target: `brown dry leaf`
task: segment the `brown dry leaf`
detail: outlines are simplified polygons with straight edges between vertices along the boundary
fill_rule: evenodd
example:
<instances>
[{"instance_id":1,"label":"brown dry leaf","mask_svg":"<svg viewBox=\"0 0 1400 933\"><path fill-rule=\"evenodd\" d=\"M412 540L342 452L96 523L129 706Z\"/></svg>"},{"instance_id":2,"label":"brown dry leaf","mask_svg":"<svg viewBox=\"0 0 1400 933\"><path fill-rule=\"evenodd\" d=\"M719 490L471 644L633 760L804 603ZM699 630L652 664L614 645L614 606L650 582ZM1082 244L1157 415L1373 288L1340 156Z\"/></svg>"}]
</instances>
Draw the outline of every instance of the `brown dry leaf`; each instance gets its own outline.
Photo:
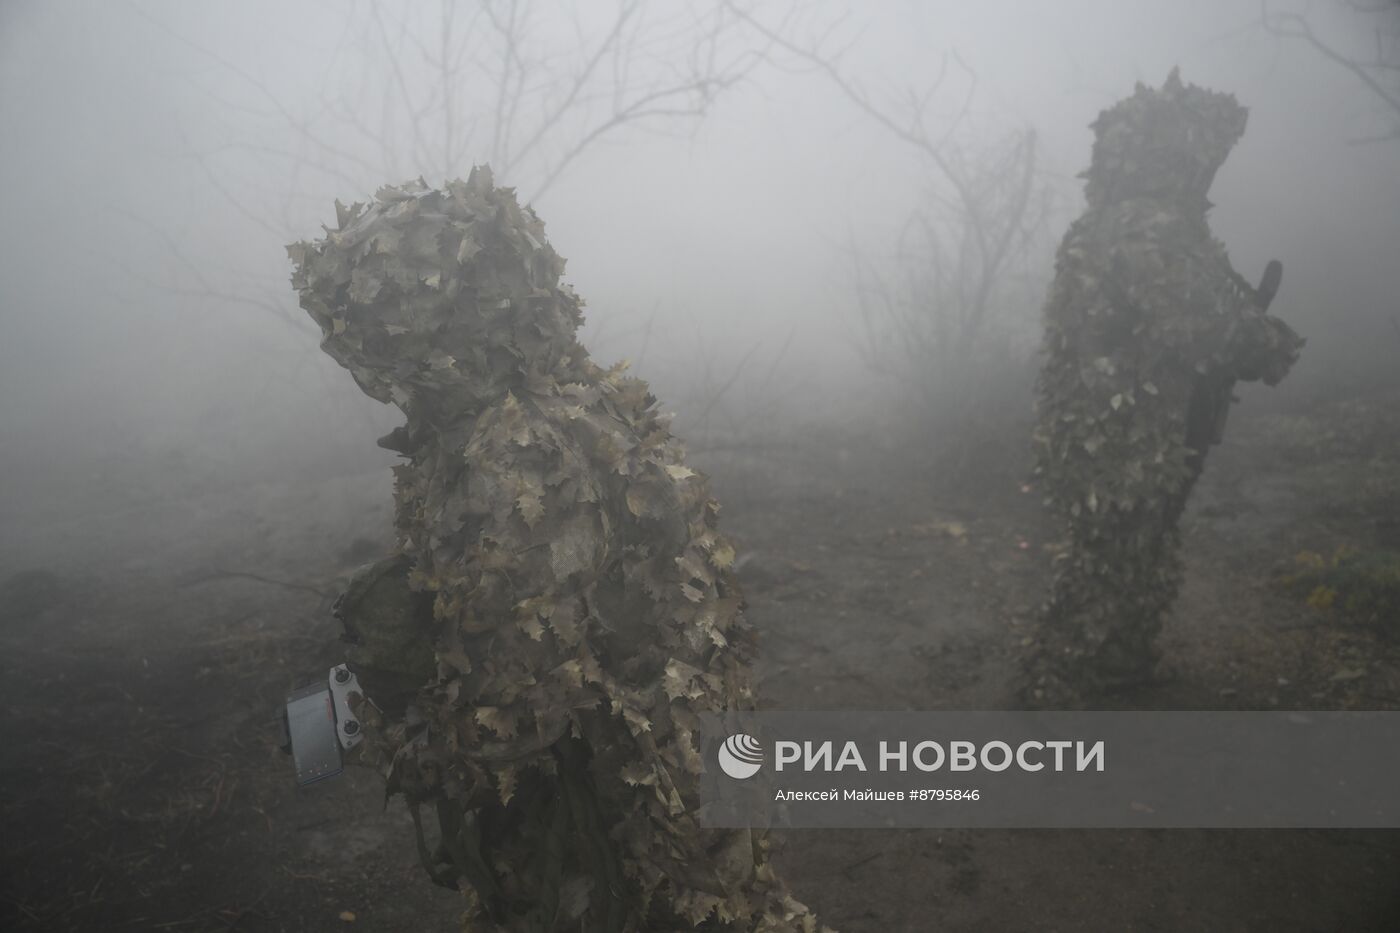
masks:
<instances>
[{"instance_id":1,"label":"brown dry leaf","mask_svg":"<svg viewBox=\"0 0 1400 933\"><path fill-rule=\"evenodd\" d=\"M605 829L620 844L599 850L585 833L559 833L556 815L478 821L487 868L477 879L508 878L518 890L550 898L572 919L596 910L607 854L663 850L667 858L709 872L723 896L689 887L642 858L609 869L629 881L624 927L635 928L660 899L678 917L728 917L746 928L785 931L813 927L811 915L788 898L765 860L715 861L712 832L699 833L690 816L702 770L692 724L701 713L754 708L748 669L754 646L732 571L736 552L720 533L706 478L688 466L645 382L595 364L577 340L582 301L560 278L564 267L534 212L480 168L438 190L421 181L382 187L371 204L337 208L337 230L288 249L302 306L321 329L322 346L372 398L399 406L407 422L390 437L404 461L394 468L395 524L409 588L431 604L425 638L437 661L398 720L366 735L363 745L392 763L390 791L451 809L516 805L526 782L555 781L545 792L618 819ZM565 857L572 863L600 867L600 877L566 880L548 876ZM568 756L585 740L596 772L578 783Z\"/></svg>"}]
</instances>

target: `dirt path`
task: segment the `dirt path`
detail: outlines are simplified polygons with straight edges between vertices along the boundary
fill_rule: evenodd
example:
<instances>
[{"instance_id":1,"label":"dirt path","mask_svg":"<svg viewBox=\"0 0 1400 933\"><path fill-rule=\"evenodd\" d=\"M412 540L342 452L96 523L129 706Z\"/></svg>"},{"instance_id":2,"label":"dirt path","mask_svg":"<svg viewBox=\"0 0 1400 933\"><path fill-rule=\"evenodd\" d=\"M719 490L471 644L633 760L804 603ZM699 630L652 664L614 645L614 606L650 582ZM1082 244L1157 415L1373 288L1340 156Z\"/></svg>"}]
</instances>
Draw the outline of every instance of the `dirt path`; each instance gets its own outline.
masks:
<instances>
[{"instance_id":1,"label":"dirt path","mask_svg":"<svg viewBox=\"0 0 1400 933\"><path fill-rule=\"evenodd\" d=\"M383 806L379 777L362 769L310 790L296 791L270 723L283 694L337 661L336 633L325 612L338 575L383 544L389 516L386 472L279 487L228 489L190 501L129 504L106 517L56 515L46 503L6 504L8 518L34 530L0 547L0 579L35 566L53 572L62 584L27 605L0 606L4 743L0 748L3 836L0 925L14 929L271 930L453 929L459 899L423 879L401 805ZM727 529L740 543L751 616L763 633L763 703L774 708L994 708L1008 705L1016 651L1045 583L1055 537L1013 468L989 479L976 495L939 494L916 458L871 438L822 433L750 456L698 456L715 477ZM1400 931L1400 833L930 831L789 832L780 859L798 893L842 931ZM1269 583L1274 568L1306 545L1355 533L1361 518L1318 517L1305 470L1260 470L1247 429L1239 446L1218 452L1187 521L1188 585L1165 637L1174 677L1122 702L1144 708L1323 708L1400 705L1394 651L1364 632L1337 630ZM211 567L255 573L291 586L211 574Z\"/></svg>"},{"instance_id":2,"label":"dirt path","mask_svg":"<svg viewBox=\"0 0 1400 933\"><path fill-rule=\"evenodd\" d=\"M1015 471L974 502L934 494L915 472L872 484L873 466L851 462L816 487L747 497L726 516L759 572L745 575L752 616L765 636L765 704L774 708L1003 708L1010 705L1014 654L1048 577L1055 533ZM1400 931L1400 833L1320 831L884 831L788 832L781 864L804 898L840 930L1075 931ZM1311 610L1270 587L1271 572L1316 534L1316 515L1291 474L1261 473L1249 450L1230 449L1203 485L1186 523L1187 586L1165 634L1168 680L1119 701L1128 709L1332 708L1356 706L1355 684L1331 679L1350 652L1376 645L1358 633L1336 641ZM1394 663L1371 672L1371 683L1397 683ZM1358 705L1395 708L1399 689L1382 702Z\"/></svg>"}]
</instances>

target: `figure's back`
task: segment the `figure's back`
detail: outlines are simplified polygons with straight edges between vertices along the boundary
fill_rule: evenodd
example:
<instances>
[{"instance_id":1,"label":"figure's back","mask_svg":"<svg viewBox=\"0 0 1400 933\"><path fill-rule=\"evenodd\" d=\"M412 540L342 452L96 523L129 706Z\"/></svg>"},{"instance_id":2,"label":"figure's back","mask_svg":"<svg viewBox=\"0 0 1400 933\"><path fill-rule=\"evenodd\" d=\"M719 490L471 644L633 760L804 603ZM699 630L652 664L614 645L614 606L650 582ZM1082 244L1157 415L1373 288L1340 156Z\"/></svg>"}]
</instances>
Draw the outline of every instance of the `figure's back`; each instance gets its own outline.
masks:
<instances>
[{"instance_id":1,"label":"figure's back","mask_svg":"<svg viewBox=\"0 0 1400 933\"><path fill-rule=\"evenodd\" d=\"M1218 442L1236 380L1282 378L1301 343L1286 325L1266 315L1259 296L1233 269L1224 248L1209 232L1207 195L1214 175L1244 130L1246 113L1232 97L1182 83L1174 71L1160 90L1143 87L1099 116L1086 187L1087 210L1068 230L1057 255L1056 275L1045 309L1045 363L1039 378L1034 451L1046 501L1065 521L1069 537L1043 617L1041 646L1030 662L1033 680L1044 695L1057 692L1051 681L1078 681L1087 687L1144 680L1154 663L1153 641L1180 582L1176 524L1210 445Z\"/></svg>"},{"instance_id":2,"label":"figure's back","mask_svg":"<svg viewBox=\"0 0 1400 933\"><path fill-rule=\"evenodd\" d=\"M388 791L404 794L415 816L424 802L436 806L442 843L436 859L419 846L436 881L471 888L476 922L511 931L696 925L707 916L733 917L741 928L815 931L815 918L787 895L748 832L706 830L697 825L700 713L752 707L752 639L732 577L733 549L719 533L706 479L688 468L643 382L594 365L575 337L582 303L559 279L564 263L546 242L540 220L479 168L467 182L383 189L372 206L341 209L339 228L319 242L292 246L303 305L323 328L323 348L350 370L367 394L403 409L408 423L380 442L406 457L396 469L396 521L409 587L430 599L433 663L400 716L381 723L364 746L380 748L391 762Z\"/></svg>"}]
</instances>

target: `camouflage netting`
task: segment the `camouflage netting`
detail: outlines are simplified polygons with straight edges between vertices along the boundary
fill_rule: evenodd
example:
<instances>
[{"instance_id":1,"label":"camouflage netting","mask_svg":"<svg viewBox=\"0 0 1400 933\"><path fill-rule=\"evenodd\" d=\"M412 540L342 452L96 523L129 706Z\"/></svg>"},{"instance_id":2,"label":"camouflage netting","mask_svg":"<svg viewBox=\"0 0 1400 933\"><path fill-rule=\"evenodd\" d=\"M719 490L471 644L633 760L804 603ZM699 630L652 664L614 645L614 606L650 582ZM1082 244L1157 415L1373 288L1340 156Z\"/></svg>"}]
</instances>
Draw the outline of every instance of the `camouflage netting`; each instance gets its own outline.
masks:
<instances>
[{"instance_id":1,"label":"camouflage netting","mask_svg":"<svg viewBox=\"0 0 1400 933\"><path fill-rule=\"evenodd\" d=\"M1137 86L1136 93L1100 115L1086 187L1088 209L1068 230L1057 255L1056 276L1045 308L1047 358L1039 380L1035 448L1047 504L1067 522L1070 546L1060 560L1029 669L1028 698L1043 704L1147 679L1155 663L1154 639L1178 591L1181 576L1177 525L1208 448L1220 440L1236 380L1278 383L1295 361L1303 341L1283 322L1266 314L1281 268L1272 262L1258 290L1238 275L1207 225L1207 193L1217 170L1244 131L1247 112L1230 96L1183 84L1174 70L1160 90Z\"/></svg>"},{"instance_id":2,"label":"camouflage netting","mask_svg":"<svg viewBox=\"0 0 1400 933\"><path fill-rule=\"evenodd\" d=\"M420 182L380 189L373 204L338 208L338 226L319 241L290 246L301 303L323 329L324 347L372 397L401 407L407 423L380 442L407 458L395 471L400 556L366 570L341 603L356 666L384 684L417 683L417 688L376 699L385 715L364 707L372 735L366 745L387 756L389 792L405 795L419 829L420 852L437 882L466 889L472 930L712 930L814 931L816 921L775 879L758 833L706 830L697 825L698 712L752 708L752 638L733 577L734 551L716 529L717 507L702 476L687 468L645 382L596 366L575 337L582 302L559 279L565 263L546 242L540 219L480 168L437 191ZM434 807L442 842L430 852L418 814L423 804ZM414 610L414 594L423 594L432 606Z\"/></svg>"}]
</instances>

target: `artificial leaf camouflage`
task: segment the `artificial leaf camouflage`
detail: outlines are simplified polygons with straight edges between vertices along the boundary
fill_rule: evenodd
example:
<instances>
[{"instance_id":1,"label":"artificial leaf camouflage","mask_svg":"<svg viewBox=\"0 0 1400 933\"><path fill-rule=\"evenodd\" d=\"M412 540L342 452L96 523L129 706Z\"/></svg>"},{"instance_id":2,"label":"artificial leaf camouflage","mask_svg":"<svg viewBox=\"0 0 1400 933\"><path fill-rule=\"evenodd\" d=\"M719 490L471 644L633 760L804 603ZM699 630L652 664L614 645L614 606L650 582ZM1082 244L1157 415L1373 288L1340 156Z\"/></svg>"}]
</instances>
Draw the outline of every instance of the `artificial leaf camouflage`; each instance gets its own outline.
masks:
<instances>
[{"instance_id":1,"label":"artificial leaf camouflage","mask_svg":"<svg viewBox=\"0 0 1400 933\"><path fill-rule=\"evenodd\" d=\"M1160 90L1143 87L1099 116L1086 188L1087 210L1069 229L1058 251L1055 277L1045 311L1045 366L1039 378L1035 451L1047 503L1068 525L1069 547L1059 561L1031 664L1030 691L1042 702L1147 678L1155 662L1154 641L1181 579L1177 525L1208 448L1220 440L1236 380L1277 382L1288 372L1303 342L1285 323L1265 313L1282 267L1273 262L1257 290L1238 275L1207 225L1207 193L1215 173L1244 131L1247 111L1231 96L1183 84L1174 70Z\"/></svg>"},{"instance_id":2,"label":"artificial leaf camouflage","mask_svg":"<svg viewBox=\"0 0 1400 933\"><path fill-rule=\"evenodd\" d=\"M357 665L403 673L419 654L414 617L409 591L432 600L426 621L432 656L401 715L368 716L371 741L389 760L389 792L405 795L419 829L420 852L438 882L468 889L472 930L715 930L814 931L816 919L775 880L762 839L745 832L703 830L697 823L699 712L752 708L752 639L732 575L733 550L716 529L717 509L703 476L688 469L644 381L596 366L576 339L581 302L559 279L565 263L546 242L542 222L482 167L439 191L421 182L381 189L371 205L337 206L338 225L318 241L290 246L302 305L323 329L323 349L350 371L367 394L403 409L407 423L380 442L406 457L395 470L402 595L383 594L385 564L341 602ZM419 813L432 806L443 838L432 852ZM391 610L378 635L369 594Z\"/></svg>"}]
</instances>

